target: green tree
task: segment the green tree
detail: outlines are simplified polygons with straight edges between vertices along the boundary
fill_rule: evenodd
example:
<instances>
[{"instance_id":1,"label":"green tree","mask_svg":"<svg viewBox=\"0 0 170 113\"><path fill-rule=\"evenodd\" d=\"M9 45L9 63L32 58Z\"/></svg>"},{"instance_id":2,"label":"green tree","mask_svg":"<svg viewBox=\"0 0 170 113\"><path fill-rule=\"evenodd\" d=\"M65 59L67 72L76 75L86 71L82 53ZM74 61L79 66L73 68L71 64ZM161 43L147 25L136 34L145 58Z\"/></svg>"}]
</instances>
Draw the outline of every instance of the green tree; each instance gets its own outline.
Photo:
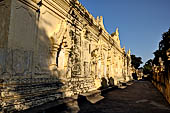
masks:
<instances>
[{"instance_id":1,"label":"green tree","mask_svg":"<svg viewBox=\"0 0 170 113\"><path fill-rule=\"evenodd\" d=\"M153 60L153 64L158 65L159 65L159 57L162 57L163 55L162 51L161 50L157 50L153 53L154 55L155 56Z\"/></svg>"},{"instance_id":2,"label":"green tree","mask_svg":"<svg viewBox=\"0 0 170 113\"><path fill-rule=\"evenodd\" d=\"M167 61L167 57L166 52L170 47L170 27L169 30L166 32L162 34L162 39L159 43L159 49L154 52L154 56L155 56L153 60L153 63L157 65L159 65L159 57L161 57L165 64L166 66Z\"/></svg>"},{"instance_id":3,"label":"green tree","mask_svg":"<svg viewBox=\"0 0 170 113\"><path fill-rule=\"evenodd\" d=\"M140 64L144 63L142 61L142 58L140 57L136 57L135 55L131 55L131 61L132 67L133 65L135 69L138 69L140 65Z\"/></svg>"},{"instance_id":4,"label":"green tree","mask_svg":"<svg viewBox=\"0 0 170 113\"><path fill-rule=\"evenodd\" d=\"M152 63L153 61L154 60L150 59L144 64L143 68L143 72L144 74L148 74L151 75L152 73Z\"/></svg>"}]
</instances>

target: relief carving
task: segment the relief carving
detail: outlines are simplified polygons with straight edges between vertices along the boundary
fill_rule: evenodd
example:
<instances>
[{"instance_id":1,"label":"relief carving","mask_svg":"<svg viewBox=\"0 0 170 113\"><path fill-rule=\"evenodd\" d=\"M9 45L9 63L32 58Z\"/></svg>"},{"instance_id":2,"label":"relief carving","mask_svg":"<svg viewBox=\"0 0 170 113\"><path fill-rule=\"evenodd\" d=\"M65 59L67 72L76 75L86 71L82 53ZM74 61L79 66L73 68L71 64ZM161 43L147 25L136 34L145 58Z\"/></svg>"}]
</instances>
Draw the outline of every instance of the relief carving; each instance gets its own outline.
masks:
<instances>
[{"instance_id":1,"label":"relief carving","mask_svg":"<svg viewBox=\"0 0 170 113\"><path fill-rule=\"evenodd\" d=\"M88 62L84 62L84 75L87 76L89 75L89 63Z\"/></svg>"},{"instance_id":2,"label":"relief carving","mask_svg":"<svg viewBox=\"0 0 170 113\"><path fill-rule=\"evenodd\" d=\"M4 60L2 61L0 61L0 72L1 72L0 74L3 75L8 73L10 75L30 75L32 70L31 69L32 56L32 52L28 51L24 51L16 49L17 50L13 50L3 51L1 56L0 54L0 60Z\"/></svg>"},{"instance_id":3,"label":"relief carving","mask_svg":"<svg viewBox=\"0 0 170 113\"><path fill-rule=\"evenodd\" d=\"M81 32L76 28L76 27L72 29L74 30L71 30L71 31L70 35L71 33L71 38L73 42L73 46L71 48L71 54L70 54L72 66L71 70L72 74L72 76L82 75L81 74L81 48L80 50L81 46L81 34L80 36Z\"/></svg>"},{"instance_id":4,"label":"relief carving","mask_svg":"<svg viewBox=\"0 0 170 113\"><path fill-rule=\"evenodd\" d=\"M81 52L79 48L79 46L78 48L75 44L72 48L71 54L70 58L71 56L72 70L72 76L81 75L81 62L80 57L81 59L80 52Z\"/></svg>"}]
</instances>

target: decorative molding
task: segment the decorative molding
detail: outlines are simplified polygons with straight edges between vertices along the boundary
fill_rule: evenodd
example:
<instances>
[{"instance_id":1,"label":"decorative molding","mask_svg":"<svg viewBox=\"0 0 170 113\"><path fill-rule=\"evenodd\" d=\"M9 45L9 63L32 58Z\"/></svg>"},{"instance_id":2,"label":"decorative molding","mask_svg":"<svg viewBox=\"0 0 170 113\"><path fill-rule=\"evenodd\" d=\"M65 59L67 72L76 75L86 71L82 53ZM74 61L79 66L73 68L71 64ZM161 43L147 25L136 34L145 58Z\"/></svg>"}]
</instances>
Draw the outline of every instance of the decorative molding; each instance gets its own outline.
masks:
<instances>
[{"instance_id":1,"label":"decorative molding","mask_svg":"<svg viewBox=\"0 0 170 113\"><path fill-rule=\"evenodd\" d=\"M39 7L34 0L17 0L23 3L33 9L37 11L39 8ZM38 0L36 0L36 1L37 1Z\"/></svg>"}]
</instances>

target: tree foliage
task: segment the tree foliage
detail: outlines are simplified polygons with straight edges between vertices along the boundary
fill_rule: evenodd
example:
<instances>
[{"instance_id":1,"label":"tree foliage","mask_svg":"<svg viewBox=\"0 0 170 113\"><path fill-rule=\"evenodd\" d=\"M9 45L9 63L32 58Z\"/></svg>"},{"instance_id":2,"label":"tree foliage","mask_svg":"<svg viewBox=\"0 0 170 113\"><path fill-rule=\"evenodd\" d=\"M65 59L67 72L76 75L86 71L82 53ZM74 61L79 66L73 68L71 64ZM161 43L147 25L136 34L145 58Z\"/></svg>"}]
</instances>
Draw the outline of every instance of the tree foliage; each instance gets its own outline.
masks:
<instances>
[{"instance_id":1,"label":"tree foliage","mask_svg":"<svg viewBox=\"0 0 170 113\"><path fill-rule=\"evenodd\" d=\"M162 34L162 39L159 43L159 49L154 52L154 56L155 56L153 60L153 63L157 65L159 65L159 58L160 56L165 63L166 66L167 61L167 57L166 52L170 47L170 27L169 30L166 32Z\"/></svg>"},{"instance_id":2,"label":"tree foliage","mask_svg":"<svg viewBox=\"0 0 170 113\"><path fill-rule=\"evenodd\" d=\"M151 75L152 73L152 63L153 61L154 60L150 59L144 64L143 68L143 72L144 74L148 74Z\"/></svg>"},{"instance_id":3,"label":"tree foliage","mask_svg":"<svg viewBox=\"0 0 170 113\"><path fill-rule=\"evenodd\" d=\"M142 61L142 58L140 57L136 57L135 55L131 55L131 61L132 67L133 65L135 69L138 69L140 65L140 64L144 63Z\"/></svg>"},{"instance_id":4,"label":"tree foliage","mask_svg":"<svg viewBox=\"0 0 170 113\"><path fill-rule=\"evenodd\" d=\"M161 50L157 50L153 53L154 55L155 56L153 60L153 64L158 65L159 65L159 57L162 57L163 55L162 51Z\"/></svg>"}]
</instances>

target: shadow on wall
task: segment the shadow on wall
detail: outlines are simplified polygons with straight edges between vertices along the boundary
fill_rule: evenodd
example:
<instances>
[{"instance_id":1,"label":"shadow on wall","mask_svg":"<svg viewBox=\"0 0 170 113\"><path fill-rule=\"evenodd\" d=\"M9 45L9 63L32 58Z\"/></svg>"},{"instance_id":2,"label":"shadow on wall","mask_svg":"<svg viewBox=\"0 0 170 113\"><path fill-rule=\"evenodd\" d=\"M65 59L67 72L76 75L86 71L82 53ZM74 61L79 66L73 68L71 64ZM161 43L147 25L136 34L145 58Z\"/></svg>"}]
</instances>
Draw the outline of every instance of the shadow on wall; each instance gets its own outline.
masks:
<instances>
[{"instance_id":1,"label":"shadow on wall","mask_svg":"<svg viewBox=\"0 0 170 113\"><path fill-rule=\"evenodd\" d=\"M132 73L132 76L134 80L138 80L137 74L136 73Z\"/></svg>"},{"instance_id":2,"label":"shadow on wall","mask_svg":"<svg viewBox=\"0 0 170 113\"><path fill-rule=\"evenodd\" d=\"M114 80L111 76L109 79L109 86L114 86Z\"/></svg>"},{"instance_id":3,"label":"shadow on wall","mask_svg":"<svg viewBox=\"0 0 170 113\"><path fill-rule=\"evenodd\" d=\"M100 90L101 89L106 89L106 88L114 86L114 80L111 76L108 80L106 78L102 77L101 81L102 79L101 84Z\"/></svg>"},{"instance_id":4,"label":"shadow on wall","mask_svg":"<svg viewBox=\"0 0 170 113\"><path fill-rule=\"evenodd\" d=\"M41 11L34 11L23 5L20 6L22 7L18 7L14 10L19 11L17 12L22 14L18 17L14 16L14 20L18 21L22 18L25 24L20 26L19 27L20 23L15 23L20 31L24 32L28 32L34 28L35 35L31 33L29 38L34 40L30 44L34 46L32 50L25 48L16 48L18 49L12 48L8 49L0 48L4 52L0 52L4 59L0 59L5 61L5 64L0 64L0 71L0 75L2 79L0 79L0 111L5 113L10 112L15 112L38 106L58 99L63 98L63 94L61 91L63 85L64 85L63 81L58 77L57 66L53 66L57 68L52 70L49 68L51 55L50 50L53 44L50 40L49 35L47 32L45 27L53 26L51 24L42 19L40 16ZM22 33L20 34L16 34L14 39L18 39L13 42L22 42L19 44L26 44L30 42L25 41L29 34L21 36ZM42 22L46 23L47 26L41 27L40 25L39 27L40 17ZM11 28L15 31L14 27ZM20 39L22 36L22 41ZM21 3L16 4L20 5ZM25 15L23 16L23 12Z\"/></svg>"},{"instance_id":5,"label":"shadow on wall","mask_svg":"<svg viewBox=\"0 0 170 113\"><path fill-rule=\"evenodd\" d=\"M102 79L101 84L101 89L104 89L108 87L108 83L106 79L103 77L102 77L101 81Z\"/></svg>"}]
</instances>

